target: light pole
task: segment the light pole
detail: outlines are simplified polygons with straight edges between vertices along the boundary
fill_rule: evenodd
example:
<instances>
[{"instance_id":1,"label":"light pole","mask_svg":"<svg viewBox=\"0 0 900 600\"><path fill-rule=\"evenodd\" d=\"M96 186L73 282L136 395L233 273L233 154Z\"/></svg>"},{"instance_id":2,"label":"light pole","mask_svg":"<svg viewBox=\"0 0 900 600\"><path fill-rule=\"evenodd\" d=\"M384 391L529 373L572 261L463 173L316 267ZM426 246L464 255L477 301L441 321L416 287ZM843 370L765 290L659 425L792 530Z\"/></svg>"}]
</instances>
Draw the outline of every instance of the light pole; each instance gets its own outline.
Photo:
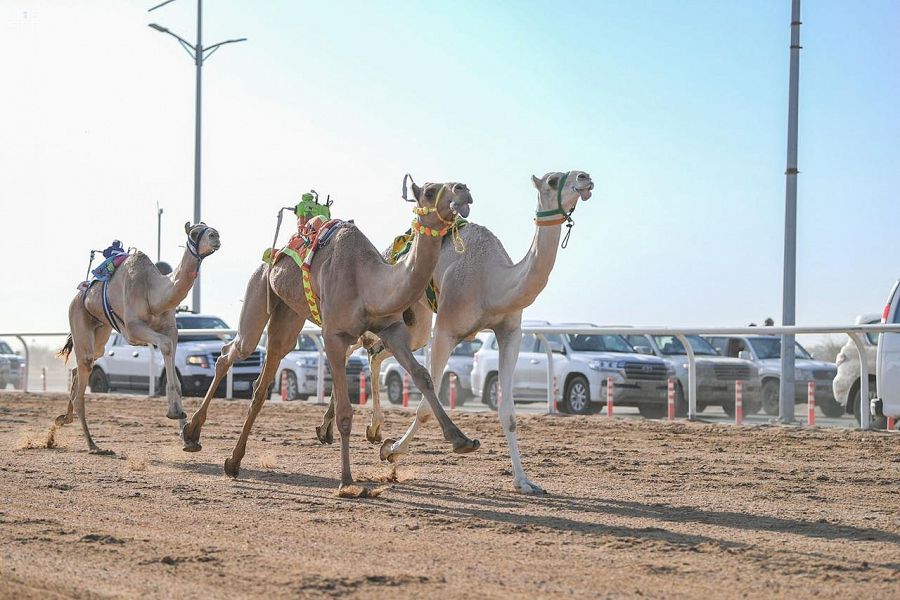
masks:
<instances>
[{"instance_id":1,"label":"light pole","mask_svg":"<svg viewBox=\"0 0 900 600\"><path fill-rule=\"evenodd\" d=\"M161 262L161 218L163 213L163 209L159 207L158 201L157 204L157 219L158 223L157 248L157 262Z\"/></svg>"},{"instance_id":2,"label":"light pole","mask_svg":"<svg viewBox=\"0 0 900 600\"><path fill-rule=\"evenodd\" d=\"M796 291L796 234L797 226L798 116L800 30L800 0L792 0L789 77L789 99L786 180L783 292L783 326L795 325ZM779 400L779 421L783 423L794 423L795 395L795 343L793 335L783 335L781 342L781 374Z\"/></svg>"},{"instance_id":3,"label":"light pole","mask_svg":"<svg viewBox=\"0 0 900 600\"><path fill-rule=\"evenodd\" d=\"M157 31L170 35L176 39L194 60L196 69L195 118L194 193L194 207L193 224L201 222L201 113L202 69L203 63L209 56L223 45L245 41L247 38L232 39L220 42L207 47L202 45L202 0L197 0L197 31L196 44L191 44L181 37L164 27L154 23L147 25ZM199 272L193 286L192 303L192 310L196 313L200 313L200 277ZM175 0L167 0L147 10L150 12L170 3Z\"/></svg>"}]
</instances>

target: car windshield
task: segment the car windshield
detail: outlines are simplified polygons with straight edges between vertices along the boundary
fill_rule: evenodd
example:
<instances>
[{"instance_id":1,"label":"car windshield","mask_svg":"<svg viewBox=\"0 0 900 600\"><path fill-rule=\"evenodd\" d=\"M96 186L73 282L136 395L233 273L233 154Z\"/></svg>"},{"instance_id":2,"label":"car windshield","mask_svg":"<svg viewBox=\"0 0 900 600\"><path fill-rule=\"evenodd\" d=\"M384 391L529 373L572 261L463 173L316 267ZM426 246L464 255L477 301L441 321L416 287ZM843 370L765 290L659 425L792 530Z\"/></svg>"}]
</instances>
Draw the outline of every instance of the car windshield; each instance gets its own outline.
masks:
<instances>
[{"instance_id":1,"label":"car windshield","mask_svg":"<svg viewBox=\"0 0 900 600\"><path fill-rule=\"evenodd\" d=\"M176 325L179 330L184 329L230 329L224 321L217 317L186 316L176 317ZM234 337L230 335L216 335L210 333L206 334L186 335L179 335L179 341L185 341L224 340L229 340Z\"/></svg>"},{"instance_id":2,"label":"car windshield","mask_svg":"<svg viewBox=\"0 0 900 600\"><path fill-rule=\"evenodd\" d=\"M654 342L660 350L662 354L669 355L685 355L686 351L681 341L673 336L653 336ZM686 337L690 344L695 355L718 355L717 351L705 340L699 336L695 335L690 335Z\"/></svg>"},{"instance_id":3,"label":"car windshield","mask_svg":"<svg viewBox=\"0 0 900 600\"><path fill-rule=\"evenodd\" d=\"M566 337L570 346L573 351L594 352L606 352L635 353L634 349L625 339L618 335L601 335L567 334ZM549 341L556 341L551 339L551 336L547 336Z\"/></svg>"},{"instance_id":4,"label":"car windshield","mask_svg":"<svg viewBox=\"0 0 900 600\"><path fill-rule=\"evenodd\" d=\"M471 341L463 341L456 346L452 352L452 356L472 356L481 348L482 344L481 340L476 339Z\"/></svg>"},{"instance_id":5,"label":"car windshield","mask_svg":"<svg viewBox=\"0 0 900 600\"><path fill-rule=\"evenodd\" d=\"M304 334L299 336L297 345L294 350L305 351L310 351L317 352L318 348L315 342L312 337Z\"/></svg>"},{"instance_id":6,"label":"car windshield","mask_svg":"<svg viewBox=\"0 0 900 600\"><path fill-rule=\"evenodd\" d=\"M781 344L781 339L777 337L769 338L751 338L750 343L759 359L767 359L780 358ZM806 359L811 359L811 356L799 343L795 342L795 358Z\"/></svg>"},{"instance_id":7,"label":"car windshield","mask_svg":"<svg viewBox=\"0 0 900 600\"><path fill-rule=\"evenodd\" d=\"M0 341L0 354L14 354L14 353L10 347L6 342Z\"/></svg>"}]
</instances>

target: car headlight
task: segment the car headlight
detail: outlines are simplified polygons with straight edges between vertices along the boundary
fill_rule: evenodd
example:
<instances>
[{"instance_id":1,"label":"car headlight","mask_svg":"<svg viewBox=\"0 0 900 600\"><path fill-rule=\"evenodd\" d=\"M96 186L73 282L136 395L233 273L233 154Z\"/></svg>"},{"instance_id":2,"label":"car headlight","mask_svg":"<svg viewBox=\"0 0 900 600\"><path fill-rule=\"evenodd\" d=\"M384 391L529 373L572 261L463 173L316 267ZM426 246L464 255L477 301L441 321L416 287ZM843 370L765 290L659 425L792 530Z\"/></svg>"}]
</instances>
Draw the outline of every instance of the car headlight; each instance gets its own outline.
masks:
<instances>
[{"instance_id":1,"label":"car headlight","mask_svg":"<svg viewBox=\"0 0 900 600\"><path fill-rule=\"evenodd\" d=\"M304 357L297 360L296 364L301 367L318 367L318 359L313 357Z\"/></svg>"},{"instance_id":2,"label":"car headlight","mask_svg":"<svg viewBox=\"0 0 900 600\"><path fill-rule=\"evenodd\" d=\"M590 361L589 368L596 370L618 370L623 369L625 365L625 361L619 361L595 359Z\"/></svg>"},{"instance_id":3,"label":"car headlight","mask_svg":"<svg viewBox=\"0 0 900 600\"><path fill-rule=\"evenodd\" d=\"M189 355L187 358L187 364L200 367L204 369L209 368L209 363L206 355L197 354L195 355Z\"/></svg>"}]
</instances>

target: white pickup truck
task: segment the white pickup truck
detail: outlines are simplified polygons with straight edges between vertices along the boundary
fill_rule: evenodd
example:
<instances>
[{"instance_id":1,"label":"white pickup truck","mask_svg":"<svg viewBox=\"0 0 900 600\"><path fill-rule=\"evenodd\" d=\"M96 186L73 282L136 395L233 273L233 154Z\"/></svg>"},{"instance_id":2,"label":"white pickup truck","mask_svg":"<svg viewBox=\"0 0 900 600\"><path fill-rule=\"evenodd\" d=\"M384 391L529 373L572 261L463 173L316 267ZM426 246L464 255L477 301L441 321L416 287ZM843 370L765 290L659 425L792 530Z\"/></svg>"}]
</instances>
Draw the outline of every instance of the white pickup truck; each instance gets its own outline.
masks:
<instances>
[{"instance_id":1,"label":"white pickup truck","mask_svg":"<svg viewBox=\"0 0 900 600\"><path fill-rule=\"evenodd\" d=\"M900 417L900 333L881 333L879 337L877 348L876 375L877 387L877 397L871 401L872 413L875 417ZM882 316L882 323L889 324L900 324L900 279L893 286Z\"/></svg>"}]
</instances>

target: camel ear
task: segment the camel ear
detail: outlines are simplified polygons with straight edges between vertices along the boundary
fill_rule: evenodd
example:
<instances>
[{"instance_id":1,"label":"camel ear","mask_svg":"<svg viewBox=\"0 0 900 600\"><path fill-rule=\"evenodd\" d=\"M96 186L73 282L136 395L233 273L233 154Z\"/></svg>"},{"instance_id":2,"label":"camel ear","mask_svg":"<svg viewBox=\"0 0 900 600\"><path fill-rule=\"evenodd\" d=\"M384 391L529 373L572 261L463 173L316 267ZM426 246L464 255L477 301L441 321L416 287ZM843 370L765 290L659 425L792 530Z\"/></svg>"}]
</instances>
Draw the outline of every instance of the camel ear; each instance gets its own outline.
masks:
<instances>
[{"instance_id":1,"label":"camel ear","mask_svg":"<svg viewBox=\"0 0 900 600\"><path fill-rule=\"evenodd\" d=\"M410 202L414 202L418 197L418 187L415 183L411 175L408 173L403 177L402 188L402 197L405 201ZM413 190L414 194L414 199L408 198L407 185L407 180L412 183Z\"/></svg>"},{"instance_id":2,"label":"camel ear","mask_svg":"<svg viewBox=\"0 0 900 600\"><path fill-rule=\"evenodd\" d=\"M419 201L421 197L422 191L422 187L419 186L413 182L412 185L412 189L415 201Z\"/></svg>"},{"instance_id":3,"label":"camel ear","mask_svg":"<svg viewBox=\"0 0 900 600\"><path fill-rule=\"evenodd\" d=\"M186 235L187 234L189 234L191 229L191 227L190 222L186 222L184 227Z\"/></svg>"},{"instance_id":4,"label":"camel ear","mask_svg":"<svg viewBox=\"0 0 900 600\"><path fill-rule=\"evenodd\" d=\"M539 190L541 189L542 180L533 174L531 178L535 188Z\"/></svg>"}]
</instances>

